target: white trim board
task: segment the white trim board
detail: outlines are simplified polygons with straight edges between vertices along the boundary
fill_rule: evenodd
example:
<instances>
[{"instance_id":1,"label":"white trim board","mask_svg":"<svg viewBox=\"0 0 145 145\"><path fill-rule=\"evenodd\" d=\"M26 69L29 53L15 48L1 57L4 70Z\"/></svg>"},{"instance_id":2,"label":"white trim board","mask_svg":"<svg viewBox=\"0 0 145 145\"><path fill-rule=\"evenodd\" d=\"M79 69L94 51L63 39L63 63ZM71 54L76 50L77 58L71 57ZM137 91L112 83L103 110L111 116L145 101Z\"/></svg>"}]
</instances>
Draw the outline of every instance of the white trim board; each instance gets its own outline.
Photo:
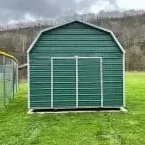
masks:
<instances>
[{"instance_id":1,"label":"white trim board","mask_svg":"<svg viewBox=\"0 0 145 145\"><path fill-rule=\"evenodd\" d=\"M79 22L80 23L91 27L94 28L101 30L105 32L108 32L113 38L116 43L119 47L122 53L125 53L125 50L124 49L116 37L113 32L109 30L95 25L88 23L77 20L75 21L71 21L71 22L56 26L44 29L45 30L41 30L33 42L30 46L27 51L27 53L31 53L30 52L33 48L36 43L43 32L49 31L63 26L70 24L74 22Z\"/></svg>"},{"instance_id":2,"label":"white trim board","mask_svg":"<svg viewBox=\"0 0 145 145\"><path fill-rule=\"evenodd\" d=\"M122 57L123 61L123 65L122 63L123 67L123 107L126 107L126 92L125 85L126 87L126 82L125 69L125 54L123 54L123 59Z\"/></svg>"},{"instance_id":3,"label":"white trim board","mask_svg":"<svg viewBox=\"0 0 145 145\"><path fill-rule=\"evenodd\" d=\"M28 109L30 109L30 63L29 54L27 54L27 65L28 63L27 68L27 72L28 84L27 82L28 88Z\"/></svg>"},{"instance_id":4,"label":"white trim board","mask_svg":"<svg viewBox=\"0 0 145 145\"><path fill-rule=\"evenodd\" d=\"M51 58L51 108L53 108L53 58Z\"/></svg>"}]
</instances>

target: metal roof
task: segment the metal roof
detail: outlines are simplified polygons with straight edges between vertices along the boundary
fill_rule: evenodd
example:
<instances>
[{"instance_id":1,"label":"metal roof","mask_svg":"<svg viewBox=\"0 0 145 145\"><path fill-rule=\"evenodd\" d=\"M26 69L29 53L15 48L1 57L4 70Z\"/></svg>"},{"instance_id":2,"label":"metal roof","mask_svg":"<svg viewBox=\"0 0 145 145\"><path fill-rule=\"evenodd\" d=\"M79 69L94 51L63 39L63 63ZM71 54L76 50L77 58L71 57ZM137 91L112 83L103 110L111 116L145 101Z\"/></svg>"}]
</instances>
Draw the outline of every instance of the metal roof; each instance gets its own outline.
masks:
<instances>
[{"instance_id":1,"label":"metal roof","mask_svg":"<svg viewBox=\"0 0 145 145\"><path fill-rule=\"evenodd\" d=\"M115 42L116 42L120 49L122 53L125 53L125 50L124 49L116 37L112 31L101 27L97 26L96 25L85 22L79 21L80 20L76 20L74 21L73 21L60 25L48 28L45 29L40 31L38 35L28 49L27 52L28 53L32 50L35 44L43 32L49 31L63 26L70 24L74 22L78 22L83 24L86 25L87 25L94 28L101 30L105 32L108 32L113 38Z\"/></svg>"}]
</instances>

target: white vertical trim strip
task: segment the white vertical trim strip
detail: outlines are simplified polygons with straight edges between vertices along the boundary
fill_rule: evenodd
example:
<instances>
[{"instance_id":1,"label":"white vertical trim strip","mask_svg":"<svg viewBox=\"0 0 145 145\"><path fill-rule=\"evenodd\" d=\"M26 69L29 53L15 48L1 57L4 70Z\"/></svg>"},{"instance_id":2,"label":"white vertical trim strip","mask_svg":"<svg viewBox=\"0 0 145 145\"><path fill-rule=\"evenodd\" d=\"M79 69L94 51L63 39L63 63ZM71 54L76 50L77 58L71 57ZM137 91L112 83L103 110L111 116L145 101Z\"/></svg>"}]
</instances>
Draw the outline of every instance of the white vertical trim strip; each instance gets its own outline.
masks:
<instances>
[{"instance_id":1,"label":"white vertical trim strip","mask_svg":"<svg viewBox=\"0 0 145 145\"><path fill-rule=\"evenodd\" d=\"M126 100L125 87L125 54L123 54L123 65L122 63L123 67L123 107L126 107Z\"/></svg>"},{"instance_id":2,"label":"white vertical trim strip","mask_svg":"<svg viewBox=\"0 0 145 145\"><path fill-rule=\"evenodd\" d=\"M104 101L103 98L103 61L101 57L100 60L100 72L101 86L101 107L105 106L102 104L104 104L103 101Z\"/></svg>"},{"instance_id":3,"label":"white vertical trim strip","mask_svg":"<svg viewBox=\"0 0 145 145\"><path fill-rule=\"evenodd\" d=\"M28 84L27 82L28 86L28 109L30 109L30 57L28 52L27 55L27 72Z\"/></svg>"},{"instance_id":4,"label":"white vertical trim strip","mask_svg":"<svg viewBox=\"0 0 145 145\"><path fill-rule=\"evenodd\" d=\"M51 107L53 110L53 58L51 58Z\"/></svg>"},{"instance_id":5,"label":"white vertical trim strip","mask_svg":"<svg viewBox=\"0 0 145 145\"><path fill-rule=\"evenodd\" d=\"M76 108L78 108L78 56L75 56L76 64Z\"/></svg>"}]
</instances>

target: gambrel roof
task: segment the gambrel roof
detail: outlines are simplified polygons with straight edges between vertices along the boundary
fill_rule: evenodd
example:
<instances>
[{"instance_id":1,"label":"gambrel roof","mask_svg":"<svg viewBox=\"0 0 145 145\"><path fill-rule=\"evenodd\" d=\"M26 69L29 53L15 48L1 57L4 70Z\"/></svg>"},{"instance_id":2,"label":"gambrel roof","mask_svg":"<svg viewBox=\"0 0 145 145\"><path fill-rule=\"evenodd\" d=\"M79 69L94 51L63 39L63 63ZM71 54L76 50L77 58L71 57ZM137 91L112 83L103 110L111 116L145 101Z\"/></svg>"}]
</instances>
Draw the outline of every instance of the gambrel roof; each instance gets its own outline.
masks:
<instances>
[{"instance_id":1,"label":"gambrel roof","mask_svg":"<svg viewBox=\"0 0 145 145\"><path fill-rule=\"evenodd\" d=\"M116 43L120 49L122 53L125 53L125 50L124 49L116 37L113 32L107 29L94 25L86 22L82 22L82 21L77 20L75 21L69 22L64 24L52 27L44 29L45 30L41 30L36 38L30 46L27 51L28 54L33 48L35 44L36 43L43 32L49 31L63 26L76 22L89 26L93 28L101 30L105 32L108 32L113 38Z\"/></svg>"}]
</instances>

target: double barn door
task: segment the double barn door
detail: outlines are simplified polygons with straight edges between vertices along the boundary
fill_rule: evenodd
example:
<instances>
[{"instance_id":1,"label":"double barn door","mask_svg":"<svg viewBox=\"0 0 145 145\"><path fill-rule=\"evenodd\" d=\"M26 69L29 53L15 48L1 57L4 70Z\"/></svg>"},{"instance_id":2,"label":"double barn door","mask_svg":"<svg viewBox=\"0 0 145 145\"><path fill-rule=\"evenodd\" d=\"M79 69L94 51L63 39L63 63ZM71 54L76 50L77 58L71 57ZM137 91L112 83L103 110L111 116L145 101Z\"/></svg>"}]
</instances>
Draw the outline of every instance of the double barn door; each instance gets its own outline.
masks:
<instances>
[{"instance_id":1,"label":"double barn door","mask_svg":"<svg viewBox=\"0 0 145 145\"><path fill-rule=\"evenodd\" d=\"M51 108L90 108L99 107L103 106L103 87L102 62L102 58L96 57L80 57L77 56L73 57L52 57L51 60Z\"/></svg>"}]
</instances>

